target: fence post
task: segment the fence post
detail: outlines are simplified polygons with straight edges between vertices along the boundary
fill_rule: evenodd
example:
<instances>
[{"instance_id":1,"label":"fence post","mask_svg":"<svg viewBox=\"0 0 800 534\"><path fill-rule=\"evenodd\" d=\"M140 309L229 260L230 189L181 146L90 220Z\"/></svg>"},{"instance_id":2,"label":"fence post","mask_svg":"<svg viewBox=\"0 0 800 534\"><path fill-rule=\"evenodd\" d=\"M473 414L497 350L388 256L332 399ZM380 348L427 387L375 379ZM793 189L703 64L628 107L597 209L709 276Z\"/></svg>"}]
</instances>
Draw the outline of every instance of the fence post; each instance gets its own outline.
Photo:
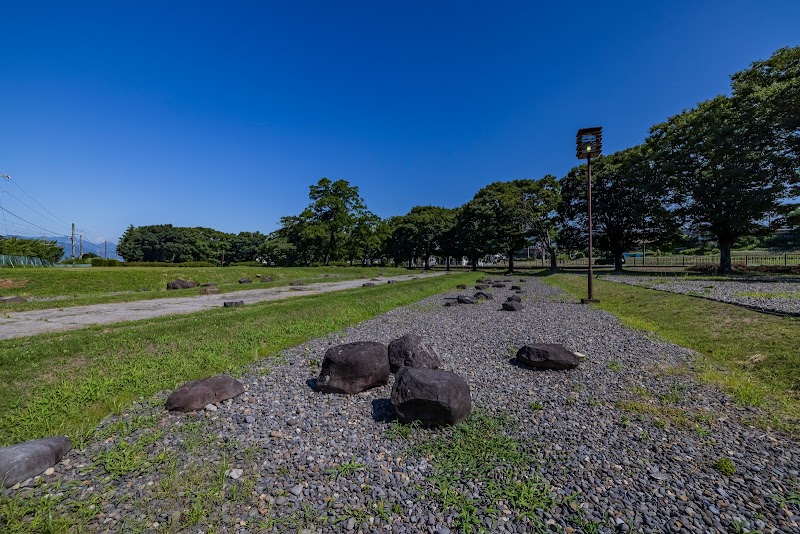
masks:
<instances>
[{"instance_id":1,"label":"fence post","mask_svg":"<svg viewBox=\"0 0 800 534\"><path fill-rule=\"evenodd\" d=\"M784 264L785 266L788 265L787 260L787 254L784 254Z\"/></svg>"},{"instance_id":2,"label":"fence post","mask_svg":"<svg viewBox=\"0 0 800 534\"><path fill-rule=\"evenodd\" d=\"M748 263L748 255L745 255L745 266L746 266L750 265Z\"/></svg>"}]
</instances>

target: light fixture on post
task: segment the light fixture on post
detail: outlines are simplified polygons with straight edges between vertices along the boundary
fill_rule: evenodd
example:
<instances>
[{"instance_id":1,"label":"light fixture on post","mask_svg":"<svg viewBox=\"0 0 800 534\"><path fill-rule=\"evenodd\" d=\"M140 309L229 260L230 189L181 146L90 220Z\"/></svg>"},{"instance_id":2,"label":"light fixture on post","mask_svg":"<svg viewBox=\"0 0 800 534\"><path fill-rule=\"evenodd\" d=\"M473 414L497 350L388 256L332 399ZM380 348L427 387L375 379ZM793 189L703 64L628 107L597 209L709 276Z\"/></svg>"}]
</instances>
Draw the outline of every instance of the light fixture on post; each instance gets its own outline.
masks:
<instances>
[{"instance_id":1,"label":"light fixture on post","mask_svg":"<svg viewBox=\"0 0 800 534\"><path fill-rule=\"evenodd\" d=\"M591 173L591 158L600 155L602 150L602 127L587 128L580 129L576 136L576 155L578 159L586 159L588 168L587 183L588 205L588 274L587 283L588 299L581 299L581 303L587 303L600 302L593 295L592 232L592 196Z\"/></svg>"}]
</instances>

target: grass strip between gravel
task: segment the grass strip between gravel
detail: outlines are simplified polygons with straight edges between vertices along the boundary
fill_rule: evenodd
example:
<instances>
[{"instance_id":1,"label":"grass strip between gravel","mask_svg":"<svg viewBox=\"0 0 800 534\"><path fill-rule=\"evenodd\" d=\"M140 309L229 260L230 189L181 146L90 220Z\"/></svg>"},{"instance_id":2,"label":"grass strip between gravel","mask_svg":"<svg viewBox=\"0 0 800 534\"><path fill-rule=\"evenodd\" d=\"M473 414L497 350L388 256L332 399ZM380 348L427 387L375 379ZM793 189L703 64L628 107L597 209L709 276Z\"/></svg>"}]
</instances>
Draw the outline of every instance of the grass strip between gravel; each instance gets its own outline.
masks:
<instances>
[{"instance_id":1,"label":"grass strip between gravel","mask_svg":"<svg viewBox=\"0 0 800 534\"><path fill-rule=\"evenodd\" d=\"M180 315L10 340L0 342L0 446L51 435L69 435L79 447L101 419L110 413L119 411L137 398L175 387L187 381L225 372L236 373L243 366L314 338L337 331L398 307L453 288L456 284L474 281L474 272L289 299L236 308L223 308L187 315Z\"/></svg>"},{"instance_id":2,"label":"grass strip between gravel","mask_svg":"<svg viewBox=\"0 0 800 534\"><path fill-rule=\"evenodd\" d=\"M730 304L600 280L594 280L594 295L601 301L593 306L616 315L627 327L653 332L666 341L694 350L700 355L695 364L702 380L719 385L741 405L762 407L769 416L760 422L780 429L800 437L800 318L786 318L760 313ZM586 275L555 274L543 276L542 280L563 289L576 298L586 297Z\"/></svg>"}]
</instances>

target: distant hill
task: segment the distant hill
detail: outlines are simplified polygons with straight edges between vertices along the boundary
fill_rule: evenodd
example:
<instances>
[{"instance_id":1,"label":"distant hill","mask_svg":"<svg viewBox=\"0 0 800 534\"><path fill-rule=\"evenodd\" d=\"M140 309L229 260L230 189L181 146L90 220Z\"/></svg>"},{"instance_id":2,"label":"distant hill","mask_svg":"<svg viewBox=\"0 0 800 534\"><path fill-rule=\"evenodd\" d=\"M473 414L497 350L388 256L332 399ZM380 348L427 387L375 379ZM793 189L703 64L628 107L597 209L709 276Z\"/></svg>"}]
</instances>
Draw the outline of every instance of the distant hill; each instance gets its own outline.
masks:
<instances>
[{"instance_id":1,"label":"distant hill","mask_svg":"<svg viewBox=\"0 0 800 534\"><path fill-rule=\"evenodd\" d=\"M105 257L104 243L95 244L85 239L83 241L83 253L90 252L96 254L101 258ZM71 247L71 242L69 237L59 237L55 238L46 238L55 242L64 249L64 255L62 259L70 257ZM117 257L116 252L116 244L109 242L107 252L109 258L122 259ZM75 256L78 257L79 253L79 240L76 236L75 245ZM21 236L7 235L3 237L9 238L14 237L24 239L33 239L28 236Z\"/></svg>"}]
</instances>

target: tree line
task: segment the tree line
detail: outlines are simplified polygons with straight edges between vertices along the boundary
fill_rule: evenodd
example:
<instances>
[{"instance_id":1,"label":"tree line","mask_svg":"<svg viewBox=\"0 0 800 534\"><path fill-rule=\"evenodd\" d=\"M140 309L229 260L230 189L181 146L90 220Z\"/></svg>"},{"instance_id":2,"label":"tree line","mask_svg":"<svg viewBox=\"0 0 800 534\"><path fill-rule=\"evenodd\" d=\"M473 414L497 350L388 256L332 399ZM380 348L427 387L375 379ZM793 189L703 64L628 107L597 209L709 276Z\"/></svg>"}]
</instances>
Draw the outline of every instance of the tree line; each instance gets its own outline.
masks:
<instances>
[{"instance_id":1,"label":"tree line","mask_svg":"<svg viewBox=\"0 0 800 534\"><path fill-rule=\"evenodd\" d=\"M645 242L651 247L669 248L688 235L712 237L720 246L720 272L731 270L731 247L742 236L763 235L782 225L798 225L800 213L792 200L800 191L800 47L784 48L732 76L731 96L717 96L651 127L648 137L639 145L593 159L593 222L597 248L613 256L616 268L621 270L623 253ZM357 188L345 180L322 179L310 187L308 207L299 214L280 218L281 228L268 235L253 233L227 234L206 228L179 228L168 225L130 227L122 237L117 250L127 261L203 261L232 262L255 261L275 265L352 264L428 262L430 257L455 258L467 257L474 268L488 254L504 254L513 270L514 253L532 244L546 252L554 269L558 254L587 248L586 165L578 165L560 179L548 174L540 178L493 182L480 190L461 207L417 206L404 215L382 219L369 211Z\"/></svg>"}]
</instances>

